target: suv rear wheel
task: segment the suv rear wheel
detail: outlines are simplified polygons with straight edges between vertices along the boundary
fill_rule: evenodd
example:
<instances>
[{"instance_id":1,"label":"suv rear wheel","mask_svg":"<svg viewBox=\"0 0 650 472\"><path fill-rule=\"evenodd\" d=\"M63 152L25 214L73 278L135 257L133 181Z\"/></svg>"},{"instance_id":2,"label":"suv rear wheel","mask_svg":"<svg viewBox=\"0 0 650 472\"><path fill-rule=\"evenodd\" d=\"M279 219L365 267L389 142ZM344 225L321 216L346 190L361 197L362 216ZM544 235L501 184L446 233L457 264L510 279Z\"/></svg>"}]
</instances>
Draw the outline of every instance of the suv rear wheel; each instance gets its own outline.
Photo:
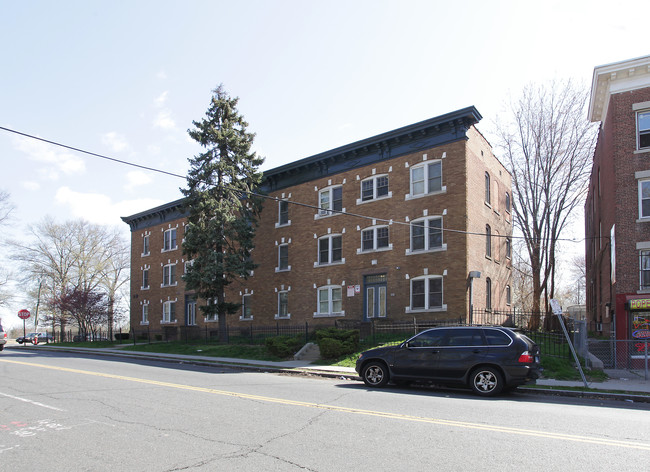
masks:
<instances>
[{"instance_id":1,"label":"suv rear wheel","mask_svg":"<svg viewBox=\"0 0 650 472\"><path fill-rule=\"evenodd\" d=\"M503 390L504 386L503 376L501 374L496 368L488 366L483 367L479 367L472 372L470 376L470 385L474 392L482 396L494 396L499 394Z\"/></svg>"},{"instance_id":2,"label":"suv rear wheel","mask_svg":"<svg viewBox=\"0 0 650 472\"><path fill-rule=\"evenodd\" d=\"M389 375L387 366L383 362L377 361L371 361L364 366L362 372L362 378L365 384L370 387L383 387L389 382Z\"/></svg>"}]
</instances>

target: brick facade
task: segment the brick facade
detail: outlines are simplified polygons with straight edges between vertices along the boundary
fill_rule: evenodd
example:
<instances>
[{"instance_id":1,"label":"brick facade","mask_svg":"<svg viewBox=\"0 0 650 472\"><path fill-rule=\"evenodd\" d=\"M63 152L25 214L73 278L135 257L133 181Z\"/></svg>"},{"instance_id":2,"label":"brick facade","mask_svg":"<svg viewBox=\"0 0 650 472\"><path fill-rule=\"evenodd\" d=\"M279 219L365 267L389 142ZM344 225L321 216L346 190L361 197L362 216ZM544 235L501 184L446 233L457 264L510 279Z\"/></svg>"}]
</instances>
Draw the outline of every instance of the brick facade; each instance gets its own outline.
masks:
<instances>
[{"instance_id":1,"label":"brick facade","mask_svg":"<svg viewBox=\"0 0 650 472\"><path fill-rule=\"evenodd\" d=\"M589 321L611 325L618 339L631 339L633 314L628 310L629 300L637 298L650 298L650 291L642 284L640 255L643 249L650 249L650 218L640 215L639 183L650 178L650 149L638 146L637 114L650 111L650 57L646 57L595 68L590 110L590 120L601 122L594 158L588 194L585 205L587 292L587 310ZM616 261L612 275L612 260Z\"/></svg>"},{"instance_id":2,"label":"brick facade","mask_svg":"<svg viewBox=\"0 0 650 472\"><path fill-rule=\"evenodd\" d=\"M511 194L511 176L494 155L489 144L473 126L481 117L474 108L466 109L419 123L265 172L265 189L268 195L260 218L253 257L258 266L250 278L230 286L228 297L241 302L245 295L251 312L228 318L229 325L252 323L265 326L280 323L298 324L314 320L327 325L338 319L365 321L374 305L376 312L370 316L398 320L467 320L469 307L468 276L469 271L480 271L482 277L473 281L474 307L485 307L487 279L491 281L491 303L494 310L509 309L505 294L511 280L510 260L506 255L506 240L512 233L510 213L506 208L506 194ZM186 323L185 304L186 296L181 278L184 262L181 249L162 251L164 232L175 227L180 247L185 221L180 200L124 219L132 228L131 322L134 328L142 324L142 304L149 302L148 323L157 330L160 325L182 328ZM442 241L424 238L425 250L413 250L411 230L414 224L434 225L442 219ZM421 184L434 190L420 195L412 195L412 173L423 167L434 177L436 169L441 169L441 179ZM442 304L436 294L422 294L432 307L419 308L413 300L413 287L437 288L442 280ZM338 198L339 187L343 213L321 211L321 192L326 192L331 201ZM177 286L162 286L163 267L175 263ZM177 300L175 322L162 322L163 304ZM387 229L388 239L369 248L363 246L363 236L385 234ZM286 292L288 312L285 317L279 310L279 292ZM143 290L141 280L146 263L150 269L150 287ZM288 256L286 269L280 266L279 247L285 245ZM288 222L280 221L280 201L286 201ZM491 255L487 257L486 224L491 228ZM143 256L143 240L148 233L150 241L150 255ZM387 179L388 193L380 195L371 195ZM196 325L202 328L207 321L197 310ZM486 181L490 182L490 203L486 202ZM334 248L340 240L340 258ZM328 306L340 308L334 312L323 308ZM330 249L319 255L327 242ZM363 198L363 188L372 190ZM320 260L329 256L340 260ZM327 300L318 297L327 292Z\"/></svg>"}]
</instances>

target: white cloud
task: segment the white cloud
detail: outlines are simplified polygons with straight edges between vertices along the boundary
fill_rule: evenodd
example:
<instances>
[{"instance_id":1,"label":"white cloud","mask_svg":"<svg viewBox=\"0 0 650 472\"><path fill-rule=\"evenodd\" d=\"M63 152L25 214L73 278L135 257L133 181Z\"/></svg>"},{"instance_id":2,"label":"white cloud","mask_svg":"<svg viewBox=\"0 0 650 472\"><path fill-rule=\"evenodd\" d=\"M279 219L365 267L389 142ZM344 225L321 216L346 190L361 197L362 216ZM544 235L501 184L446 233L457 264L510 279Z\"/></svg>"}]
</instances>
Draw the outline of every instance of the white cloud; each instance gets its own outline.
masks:
<instances>
[{"instance_id":1,"label":"white cloud","mask_svg":"<svg viewBox=\"0 0 650 472\"><path fill-rule=\"evenodd\" d=\"M39 190L41 186L38 182L32 181L23 181L22 184L23 188L30 191L35 191Z\"/></svg>"},{"instance_id":2,"label":"white cloud","mask_svg":"<svg viewBox=\"0 0 650 472\"><path fill-rule=\"evenodd\" d=\"M154 127L161 128L161 129L170 130L175 128L175 123L171 116L171 112L168 110L161 110L157 115L154 121Z\"/></svg>"},{"instance_id":3,"label":"white cloud","mask_svg":"<svg viewBox=\"0 0 650 472\"><path fill-rule=\"evenodd\" d=\"M161 95L154 99L154 105L159 108L163 106L167 100L168 95L169 91L164 91Z\"/></svg>"},{"instance_id":4,"label":"white cloud","mask_svg":"<svg viewBox=\"0 0 650 472\"><path fill-rule=\"evenodd\" d=\"M143 186L148 184L152 182L151 175L142 171L131 171L126 174L127 183L123 186L125 190L130 191L137 187Z\"/></svg>"},{"instance_id":5,"label":"white cloud","mask_svg":"<svg viewBox=\"0 0 650 472\"><path fill-rule=\"evenodd\" d=\"M155 199L146 199L126 200L119 202L113 202L109 196L102 194L76 192L68 187L62 187L58 189L55 198L57 203L69 208L72 215L77 218L82 218L92 223L118 226L124 224L121 219L122 216L129 216L140 212L163 204L163 201Z\"/></svg>"},{"instance_id":6,"label":"white cloud","mask_svg":"<svg viewBox=\"0 0 650 472\"><path fill-rule=\"evenodd\" d=\"M46 178L54 180L58 179L58 172L62 172L65 174L77 174L85 172L85 163L83 159L70 151L66 151L51 144L29 138L19 137L14 139L14 148L26 154L30 160L46 164L47 167L35 170L40 173L45 174Z\"/></svg>"},{"instance_id":7,"label":"white cloud","mask_svg":"<svg viewBox=\"0 0 650 472\"><path fill-rule=\"evenodd\" d=\"M109 132L102 135L101 139L103 144L108 147L111 151L116 152L120 152L130 148L124 136L120 135L115 132Z\"/></svg>"},{"instance_id":8,"label":"white cloud","mask_svg":"<svg viewBox=\"0 0 650 472\"><path fill-rule=\"evenodd\" d=\"M165 71L163 70L162 70L158 72L156 76L157 78L163 80L167 78L167 75Z\"/></svg>"}]
</instances>

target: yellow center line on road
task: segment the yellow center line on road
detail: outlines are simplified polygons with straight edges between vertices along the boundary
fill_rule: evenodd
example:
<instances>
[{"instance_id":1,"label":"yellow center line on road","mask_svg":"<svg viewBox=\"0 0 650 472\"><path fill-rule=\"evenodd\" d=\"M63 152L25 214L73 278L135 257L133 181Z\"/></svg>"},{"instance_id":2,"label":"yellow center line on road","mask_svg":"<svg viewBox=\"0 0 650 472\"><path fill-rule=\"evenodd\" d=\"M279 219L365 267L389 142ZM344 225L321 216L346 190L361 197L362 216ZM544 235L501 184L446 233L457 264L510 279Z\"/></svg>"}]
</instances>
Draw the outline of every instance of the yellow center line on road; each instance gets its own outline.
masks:
<instances>
[{"instance_id":1,"label":"yellow center line on road","mask_svg":"<svg viewBox=\"0 0 650 472\"><path fill-rule=\"evenodd\" d=\"M503 433L517 435L601 445L650 451L650 444L616 440L615 439L591 437L492 425L440 419L361 409L307 402L263 396L174 383L112 374L19 361L4 359L0 359L0 362L43 368L47 369L119 380L157 386L198 392L264 402L273 403L353 414L447 426L461 428Z\"/></svg>"}]
</instances>

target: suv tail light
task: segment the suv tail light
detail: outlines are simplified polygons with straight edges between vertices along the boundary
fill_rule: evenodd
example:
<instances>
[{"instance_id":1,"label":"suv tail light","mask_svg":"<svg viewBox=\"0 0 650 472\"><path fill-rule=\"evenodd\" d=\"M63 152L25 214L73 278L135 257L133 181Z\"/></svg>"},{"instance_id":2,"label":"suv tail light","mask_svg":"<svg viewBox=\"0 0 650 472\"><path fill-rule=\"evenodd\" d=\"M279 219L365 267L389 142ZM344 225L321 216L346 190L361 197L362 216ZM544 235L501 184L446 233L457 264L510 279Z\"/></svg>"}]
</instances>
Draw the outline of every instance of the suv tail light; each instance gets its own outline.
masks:
<instances>
[{"instance_id":1,"label":"suv tail light","mask_svg":"<svg viewBox=\"0 0 650 472\"><path fill-rule=\"evenodd\" d=\"M534 356L528 351L524 351L520 356L518 360L519 363L526 363L526 364L530 363L534 363Z\"/></svg>"}]
</instances>

